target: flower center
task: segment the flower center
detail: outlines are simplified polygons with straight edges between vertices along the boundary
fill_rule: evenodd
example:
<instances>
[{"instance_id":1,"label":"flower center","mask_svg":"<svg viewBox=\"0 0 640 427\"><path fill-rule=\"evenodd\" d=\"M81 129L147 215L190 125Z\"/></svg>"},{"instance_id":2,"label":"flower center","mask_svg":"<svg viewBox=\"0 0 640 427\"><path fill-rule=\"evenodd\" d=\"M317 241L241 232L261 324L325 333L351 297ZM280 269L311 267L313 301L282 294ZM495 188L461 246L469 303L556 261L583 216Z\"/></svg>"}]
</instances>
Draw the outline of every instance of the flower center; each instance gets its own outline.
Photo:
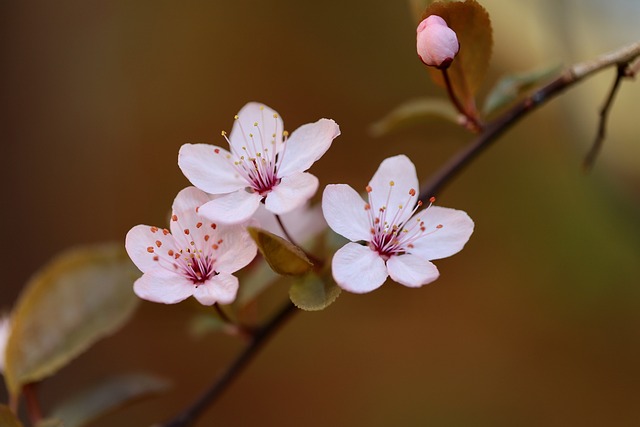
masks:
<instances>
[{"instance_id":1,"label":"flower center","mask_svg":"<svg viewBox=\"0 0 640 427\"><path fill-rule=\"evenodd\" d=\"M226 132L222 130L222 135L228 142L233 156L232 161L237 172L247 181L249 190L257 192L264 196L280 183L278 171L284 157L288 132L282 131L282 137L278 137L278 115L273 113L273 119L275 123L275 130L271 135L267 135L264 115L261 116L261 122L254 122L252 131L245 128L237 115L235 117L243 140L240 144L234 137L234 143L228 138ZM265 111L263 106L260 111Z\"/></svg>"},{"instance_id":2,"label":"flower center","mask_svg":"<svg viewBox=\"0 0 640 427\"><path fill-rule=\"evenodd\" d=\"M160 266L168 270L179 274L188 279L197 287L219 273L215 269L216 258L213 256L223 242L222 238L214 242L213 232L218 226L214 223L207 224L208 228L201 222L197 222L194 227L184 228L181 236L171 235L167 229L160 230L156 227L151 227L151 232L159 237L154 246L147 247L147 251ZM174 214L171 221L178 221L178 216Z\"/></svg>"},{"instance_id":3,"label":"flower center","mask_svg":"<svg viewBox=\"0 0 640 427\"><path fill-rule=\"evenodd\" d=\"M369 212L371 238L369 245L370 249L378 253L385 261L394 255L399 255L409 252L413 246L413 242L427 234L428 234L424 222L420 217L414 218L413 214L423 205L419 200L413 208L411 204L416 194L416 189L409 189L407 201L397 206L388 207L391 195L395 187L394 181L390 181L386 202L380 206L375 206L374 201L371 195L373 190L369 185L366 189L369 201L364 208ZM429 205L423 212L427 210L436 199L432 197ZM440 229L443 225L438 225L435 229Z\"/></svg>"}]
</instances>

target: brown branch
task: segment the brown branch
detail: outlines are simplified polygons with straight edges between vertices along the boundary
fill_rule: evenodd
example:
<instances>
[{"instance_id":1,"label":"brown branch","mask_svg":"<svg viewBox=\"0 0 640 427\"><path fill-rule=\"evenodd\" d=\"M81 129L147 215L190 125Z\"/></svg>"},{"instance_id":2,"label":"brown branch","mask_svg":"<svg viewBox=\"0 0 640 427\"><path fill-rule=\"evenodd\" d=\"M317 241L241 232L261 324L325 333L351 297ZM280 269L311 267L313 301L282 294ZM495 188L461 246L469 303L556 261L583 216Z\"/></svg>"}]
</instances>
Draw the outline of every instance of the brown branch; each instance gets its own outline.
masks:
<instances>
[{"instance_id":1,"label":"brown branch","mask_svg":"<svg viewBox=\"0 0 640 427\"><path fill-rule=\"evenodd\" d=\"M436 196L443 187L447 184L467 165L478 155L487 148L503 133L526 115L567 89L591 75L603 69L614 66L625 66L640 56L640 41L609 53L605 54L593 60L577 64L569 68L557 78L525 98L508 110L504 114L488 124L480 135L473 141L456 154L429 179L422 186L419 200L426 200L432 196Z\"/></svg>"},{"instance_id":2,"label":"brown branch","mask_svg":"<svg viewBox=\"0 0 640 427\"><path fill-rule=\"evenodd\" d=\"M583 162L583 168L588 171L592 168L596 158L600 151L601 147L606 135L606 126L610 110L622 80L625 76L627 64L619 64L617 68L616 78L604 104L599 113L599 122L597 134L593 143Z\"/></svg>"}]
</instances>

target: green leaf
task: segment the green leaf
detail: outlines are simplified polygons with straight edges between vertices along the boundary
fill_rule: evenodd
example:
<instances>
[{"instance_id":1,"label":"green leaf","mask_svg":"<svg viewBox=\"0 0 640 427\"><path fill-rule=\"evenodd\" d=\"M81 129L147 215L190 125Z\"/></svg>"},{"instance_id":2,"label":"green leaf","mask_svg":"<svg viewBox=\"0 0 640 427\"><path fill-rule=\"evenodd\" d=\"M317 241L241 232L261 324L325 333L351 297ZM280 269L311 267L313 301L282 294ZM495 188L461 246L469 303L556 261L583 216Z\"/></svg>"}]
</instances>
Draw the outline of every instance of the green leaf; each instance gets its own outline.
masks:
<instances>
[{"instance_id":1,"label":"green leaf","mask_svg":"<svg viewBox=\"0 0 640 427\"><path fill-rule=\"evenodd\" d=\"M302 250L288 241L268 231L253 227L246 228L256 243L261 253L267 262L274 271L279 274L286 275L300 276L311 270L313 265Z\"/></svg>"},{"instance_id":2,"label":"green leaf","mask_svg":"<svg viewBox=\"0 0 640 427\"><path fill-rule=\"evenodd\" d=\"M393 110L382 119L371 126L371 133L375 136L381 136L406 126L418 123L423 123L430 119L443 119L451 121L458 124L458 118L459 114L449 100L440 98L422 98L406 102Z\"/></svg>"},{"instance_id":3,"label":"green leaf","mask_svg":"<svg viewBox=\"0 0 640 427\"><path fill-rule=\"evenodd\" d=\"M290 287L289 294L291 301L299 308L308 311L318 311L324 309L333 303L340 294L341 290L329 275L325 275L325 277L321 278L315 275L309 275L302 279L298 280Z\"/></svg>"},{"instance_id":4,"label":"green leaf","mask_svg":"<svg viewBox=\"0 0 640 427\"><path fill-rule=\"evenodd\" d=\"M111 378L79 393L53 410L53 416L63 421L65 427L81 427L103 415L136 400L166 391L169 387L168 381L148 374L134 373Z\"/></svg>"},{"instance_id":5,"label":"green leaf","mask_svg":"<svg viewBox=\"0 0 640 427\"><path fill-rule=\"evenodd\" d=\"M491 23L487 11L478 3L474 0L467 0L463 2L435 2L429 5L423 14L423 18L432 15L438 15L446 21L449 27L456 32L460 45L460 50L447 71L449 75L454 92L463 105L471 112L476 113L474 97L485 77L489 64L493 44ZM432 67L428 67L431 76L434 81L443 87L445 86L441 71Z\"/></svg>"},{"instance_id":6,"label":"green leaf","mask_svg":"<svg viewBox=\"0 0 640 427\"><path fill-rule=\"evenodd\" d=\"M519 74L509 75L501 78L491 90L484 103L483 112L488 115L517 100L519 96L537 86L543 82L558 74L561 70L561 66L554 66Z\"/></svg>"},{"instance_id":7,"label":"green leaf","mask_svg":"<svg viewBox=\"0 0 640 427\"><path fill-rule=\"evenodd\" d=\"M47 418L37 422L36 427L66 427L66 426L60 419L54 418Z\"/></svg>"},{"instance_id":8,"label":"green leaf","mask_svg":"<svg viewBox=\"0 0 640 427\"><path fill-rule=\"evenodd\" d=\"M132 290L132 283L140 273L130 261L124 250L123 244L115 244L78 248L65 252L53 260L30 279L15 307L12 318L12 331L6 346L5 376L10 393L15 396L24 384L38 381L54 373L84 351L97 340L116 331L128 320L133 313L138 301Z\"/></svg>"},{"instance_id":9,"label":"green leaf","mask_svg":"<svg viewBox=\"0 0 640 427\"><path fill-rule=\"evenodd\" d=\"M10 409L9 407L3 404L0 404L0 426L5 427L23 427L23 425L15 415Z\"/></svg>"},{"instance_id":10,"label":"green leaf","mask_svg":"<svg viewBox=\"0 0 640 427\"><path fill-rule=\"evenodd\" d=\"M200 338L209 333L223 331L227 327L227 323L219 317L209 313L195 313L191 319L190 319L188 328L191 335L197 338Z\"/></svg>"}]
</instances>

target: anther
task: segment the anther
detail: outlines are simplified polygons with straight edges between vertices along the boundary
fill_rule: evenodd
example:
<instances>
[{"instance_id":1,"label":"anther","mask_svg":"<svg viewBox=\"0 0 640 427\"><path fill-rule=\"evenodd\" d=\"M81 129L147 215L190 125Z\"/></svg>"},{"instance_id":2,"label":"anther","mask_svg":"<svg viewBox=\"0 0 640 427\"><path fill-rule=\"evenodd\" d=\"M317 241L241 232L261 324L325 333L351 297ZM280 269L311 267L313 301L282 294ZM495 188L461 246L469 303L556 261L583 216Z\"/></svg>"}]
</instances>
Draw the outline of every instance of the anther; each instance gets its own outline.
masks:
<instances>
[{"instance_id":1,"label":"anther","mask_svg":"<svg viewBox=\"0 0 640 427\"><path fill-rule=\"evenodd\" d=\"M174 221L178 221L178 219L177 215L173 214L175 215L172 215L172 220Z\"/></svg>"},{"instance_id":2,"label":"anther","mask_svg":"<svg viewBox=\"0 0 640 427\"><path fill-rule=\"evenodd\" d=\"M436 198L432 196L429 200L429 202L433 204L434 202L435 204Z\"/></svg>"},{"instance_id":3,"label":"anther","mask_svg":"<svg viewBox=\"0 0 640 427\"><path fill-rule=\"evenodd\" d=\"M190 230L188 229L184 229L184 233L187 235L191 234L190 233Z\"/></svg>"},{"instance_id":4,"label":"anther","mask_svg":"<svg viewBox=\"0 0 640 427\"><path fill-rule=\"evenodd\" d=\"M155 243L158 248L160 248L162 246L162 242L158 240L157 239Z\"/></svg>"},{"instance_id":5,"label":"anther","mask_svg":"<svg viewBox=\"0 0 640 427\"><path fill-rule=\"evenodd\" d=\"M198 222L196 225L196 228L199 228L203 225L202 222Z\"/></svg>"},{"instance_id":6,"label":"anther","mask_svg":"<svg viewBox=\"0 0 640 427\"><path fill-rule=\"evenodd\" d=\"M152 253L154 252L154 248L150 246L150 247L147 248L147 252Z\"/></svg>"},{"instance_id":7,"label":"anther","mask_svg":"<svg viewBox=\"0 0 640 427\"><path fill-rule=\"evenodd\" d=\"M416 194L416 190L412 188L409 191L410 196L415 196Z\"/></svg>"},{"instance_id":8,"label":"anther","mask_svg":"<svg viewBox=\"0 0 640 427\"><path fill-rule=\"evenodd\" d=\"M150 230L152 233L156 233L158 230L158 228L154 226L152 226L151 228L150 226Z\"/></svg>"},{"instance_id":9,"label":"anther","mask_svg":"<svg viewBox=\"0 0 640 427\"><path fill-rule=\"evenodd\" d=\"M367 193L371 193L372 192L372 188L371 186L367 186L366 189Z\"/></svg>"}]
</instances>

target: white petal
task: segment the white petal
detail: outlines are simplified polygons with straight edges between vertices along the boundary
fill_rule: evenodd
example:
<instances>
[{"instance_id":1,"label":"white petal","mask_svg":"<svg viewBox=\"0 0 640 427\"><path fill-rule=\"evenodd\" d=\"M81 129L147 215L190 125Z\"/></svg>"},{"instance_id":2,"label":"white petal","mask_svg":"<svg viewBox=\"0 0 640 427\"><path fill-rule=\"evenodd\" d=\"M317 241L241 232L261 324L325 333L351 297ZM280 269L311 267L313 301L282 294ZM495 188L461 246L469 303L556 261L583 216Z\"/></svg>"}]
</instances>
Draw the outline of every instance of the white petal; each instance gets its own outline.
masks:
<instances>
[{"instance_id":1,"label":"white petal","mask_svg":"<svg viewBox=\"0 0 640 427\"><path fill-rule=\"evenodd\" d=\"M348 243L336 252L332 261L332 273L335 281L344 290L355 293L365 293L375 290L383 284L388 276L384 260L378 254L367 247L354 243Z\"/></svg>"},{"instance_id":2,"label":"white petal","mask_svg":"<svg viewBox=\"0 0 640 427\"><path fill-rule=\"evenodd\" d=\"M334 231L350 240L355 241L363 240L368 241L371 239L370 227L371 227L368 212L365 208L366 204L353 188L345 184L333 184L326 187L323 193L322 204L322 208L324 216L328 224Z\"/></svg>"},{"instance_id":3,"label":"white petal","mask_svg":"<svg viewBox=\"0 0 640 427\"><path fill-rule=\"evenodd\" d=\"M318 179L314 176L308 173L297 173L282 178L281 182L272 189L267 195L265 201L265 207L270 211L276 214L283 214L291 211L301 206L311 198L317 190L319 183Z\"/></svg>"},{"instance_id":4,"label":"white petal","mask_svg":"<svg viewBox=\"0 0 640 427\"><path fill-rule=\"evenodd\" d=\"M222 273L221 273L208 280L204 283L197 286L194 291L193 295L202 305L213 305L214 303L229 304L235 300L239 286L238 279L234 276Z\"/></svg>"},{"instance_id":5,"label":"white petal","mask_svg":"<svg viewBox=\"0 0 640 427\"><path fill-rule=\"evenodd\" d=\"M395 216L398 211L399 206L404 206L404 211L397 219L396 224L408 219L417 200L417 194L419 191L419 185L414 164L404 154L384 159L368 185L373 189L370 195L372 203L372 208L378 210L383 206L387 206L386 220L390 222ZM415 194L414 196L409 195L410 190L414 190ZM389 184L393 182L393 187Z\"/></svg>"},{"instance_id":6,"label":"white petal","mask_svg":"<svg viewBox=\"0 0 640 427\"><path fill-rule=\"evenodd\" d=\"M426 231L425 235L414 242L413 247L410 252L416 254L425 259L432 260L444 258L452 255L460 251L469 239L474 229L474 224L470 217L464 211L436 206L431 207L415 215L418 218L422 218ZM443 227L438 228L439 224Z\"/></svg>"},{"instance_id":7,"label":"white petal","mask_svg":"<svg viewBox=\"0 0 640 427\"><path fill-rule=\"evenodd\" d=\"M250 138L249 134L253 134L255 143L261 144L266 147L272 147L271 141L275 139L276 143L281 143L284 128L282 119L276 111L263 104L254 102L250 102L243 107L237 114L238 118L234 122L232 129L229 135L230 142L236 154L243 153L242 147L250 143ZM254 126L257 122L258 126Z\"/></svg>"},{"instance_id":8,"label":"white petal","mask_svg":"<svg viewBox=\"0 0 640 427\"><path fill-rule=\"evenodd\" d=\"M439 274L438 270L434 264L415 255L409 254L393 256L387 261L387 267L390 277L395 281L403 285L410 287L418 287L432 282L438 278Z\"/></svg>"},{"instance_id":9,"label":"white petal","mask_svg":"<svg viewBox=\"0 0 640 427\"><path fill-rule=\"evenodd\" d=\"M294 131L285 143L285 148L281 155L283 156L278 171L278 176L283 177L297 172L301 172L305 171L327 151L331 145L333 139L340 135L340 130L337 124L333 120L327 119L321 119L314 123L304 125Z\"/></svg>"},{"instance_id":10,"label":"white petal","mask_svg":"<svg viewBox=\"0 0 640 427\"><path fill-rule=\"evenodd\" d=\"M134 284L134 291L140 298L157 303L171 304L179 302L193 295L195 287L191 281L181 275L169 272L165 270L156 270L143 274Z\"/></svg>"},{"instance_id":11,"label":"white petal","mask_svg":"<svg viewBox=\"0 0 640 427\"><path fill-rule=\"evenodd\" d=\"M215 238L222 240L220 247L220 254L217 258L214 267L216 271L230 274L235 272L249 264L255 257L257 253L257 247L244 227L239 225L222 225L218 227L218 233Z\"/></svg>"},{"instance_id":12,"label":"white petal","mask_svg":"<svg viewBox=\"0 0 640 427\"><path fill-rule=\"evenodd\" d=\"M145 225L137 225L128 232L125 239L125 247L128 254L132 261L142 272L146 272L154 270L158 268L158 262L153 259L157 255L162 255L170 249L175 250L175 241L172 235L166 231L157 227Z\"/></svg>"},{"instance_id":13,"label":"white petal","mask_svg":"<svg viewBox=\"0 0 640 427\"><path fill-rule=\"evenodd\" d=\"M185 188L178 193L175 198L172 207L172 213L179 213L189 211L194 211L200 206L210 201L214 197L197 188L192 186Z\"/></svg>"},{"instance_id":14,"label":"white petal","mask_svg":"<svg viewBox=\"0 0 640 427\"><path fill-rule=\"evenodd\" d=\"M248 184L236 171L228 157L231 154L226 150L216 146L205 144L184 144L180 149L178 159L178 164L183 173L191 183L202 190L212 194L222 194L231 192L246 187Z\"/></svg>"},{"instance_id":15,"label":"white petal","mask_svg":"<svg viewBox=\"0 0 640 427\"><path fill-rule=\"evenodd\" d=\"M262 197L257 193L252 193L248 192L243 189L229 194L223 195L201 206L198 212L203 216L215 222L230 224L234 224L243 222L249 219L257 209Z\"/></svg>"}]
</instances>

